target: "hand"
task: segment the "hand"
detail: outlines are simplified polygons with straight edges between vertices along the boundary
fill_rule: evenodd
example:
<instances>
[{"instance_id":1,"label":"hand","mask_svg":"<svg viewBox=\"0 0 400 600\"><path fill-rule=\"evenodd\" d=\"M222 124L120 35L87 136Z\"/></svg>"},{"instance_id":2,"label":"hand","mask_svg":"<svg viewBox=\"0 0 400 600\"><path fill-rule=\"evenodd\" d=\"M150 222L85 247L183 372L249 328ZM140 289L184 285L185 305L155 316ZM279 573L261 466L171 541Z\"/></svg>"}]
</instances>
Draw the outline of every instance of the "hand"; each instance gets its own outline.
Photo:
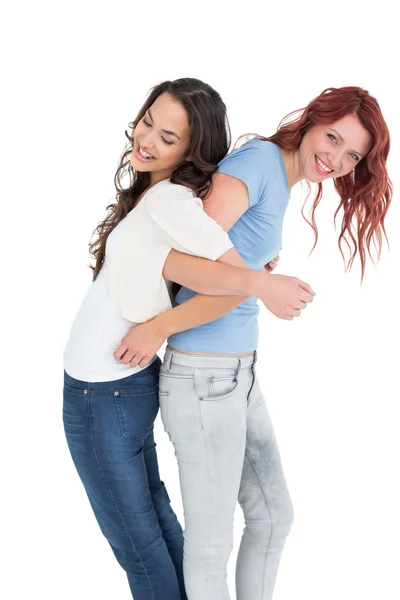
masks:
<instances>
[{"instance_id":1,"label":"hand","mask_svg":"<svg viewBox=\"0 0 400 600\"><path fill-rule=\"evenodd\" d=\"M279 261L279 253L277 256L264 266L264 269L269 273L271 273L276 267Z\"/></svg>"},{"instance_id":2,"label":"hand","mask_svg":"<svg viewBox=\"0 0 400 600\"><path fill-rule=\"evenodd\" d=\"M114 358L124 364L129 364L133 367L139 366L145 367L163 344L167 336L164 333L159 326L155 318L145 323L139 324L131 328L122 340L120 344L113 354Z\"/></svg>"},{"instance_id":3,"label":"hand","mask_svg":"<svg viewBox=\"0 0 400 600\"><path fill-rule=\"evenodd\" d=\"M309 285L297 278L283 275L272 275L268 274L263 274L263 280L259 296L268 310L270 310L276 317L286 320L291 320L295 317L300 316L302 310L312 301L315 294Z\"/></svg>"}]
</instances>

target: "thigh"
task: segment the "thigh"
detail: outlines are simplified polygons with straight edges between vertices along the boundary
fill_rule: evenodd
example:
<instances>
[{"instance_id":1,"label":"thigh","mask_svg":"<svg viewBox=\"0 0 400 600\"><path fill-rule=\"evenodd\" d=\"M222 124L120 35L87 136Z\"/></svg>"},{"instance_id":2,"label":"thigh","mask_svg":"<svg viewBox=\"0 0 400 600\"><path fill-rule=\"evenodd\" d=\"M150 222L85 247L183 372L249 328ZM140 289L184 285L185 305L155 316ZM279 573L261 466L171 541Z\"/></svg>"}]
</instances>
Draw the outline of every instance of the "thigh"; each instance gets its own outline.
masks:
<instances>
[{"instance_id":1,"label":"thigh","mask_svg":"<svg viewBox=\"0 0 400 600\"><path fill-rule=\"evenodd\" d=\"M143 445L145 440L152 431L159 407L158 392L158 382L160 361L158 360L149 367L138 373L126 378L112 382L93 391L93 395L90 396L90 404L93 412L94 426L107 438L109 432L111 437L116 436L118 440L135 440Z\"/></svg>"},{"instance_id":2,"label":"thigh","mask_svg":"<svg viewBox=\"0 0 400 600\"><path fill-rule=\"evenodd\" d=\"M144 442L152 430L155 417L158 410L158 370L144 374L145 371L124 380L91 385L67 377L64 387L64 401L63 418L67 440L74 462L96 514L102 520L103 530L110 517L116 514L132 514L151 509L152 503L143 451Z\"/></svg>"},{"instance_id":3,"label":"thigh","mask_svg":"<svg viewBox=\"0 0 400 600\"><path fill-rule=\"evenodd\" d=\"M246 439L246 422L247 398L250 382L248 370L238 373L233 369L218 369L218 375L215 369L194 369L180 365L173 365L168 371L162 367L160 374L160 405L164 426L173 443L178 461L185 520L186 541L208 544L210 539L210 526L217 536L219 531L224 530L230 535L239 488L242 470Z\"/></svg>"},{"instance_id":4,"label":"thigh","mask_svg":"<svg viewBox=\"0 0 400 600\"><path fill-rule=\"evenodd\" d=\"M267 512L271 518L273 511L287 511L289 515L292 511L291 503L284 474L278 445L272 423L257 379L256 377L249 398L247 420L246 450L239 496L239 501L245 513L245 517L249 519L264 518Z\"/></svg>"},{"instance_id":5,"label":"thigh","mask_svg":"<svg viewBox=\"0 0 400 600\"><path fill-rule=\"evenodd\" d=\"M147 437L144 443L143 451L149 489L156 512L160 515L165 507L170 505L170 500L165 486L160 476L156 445L154 438L154 431L152 430Z\"/></svg>"}]
</instances>

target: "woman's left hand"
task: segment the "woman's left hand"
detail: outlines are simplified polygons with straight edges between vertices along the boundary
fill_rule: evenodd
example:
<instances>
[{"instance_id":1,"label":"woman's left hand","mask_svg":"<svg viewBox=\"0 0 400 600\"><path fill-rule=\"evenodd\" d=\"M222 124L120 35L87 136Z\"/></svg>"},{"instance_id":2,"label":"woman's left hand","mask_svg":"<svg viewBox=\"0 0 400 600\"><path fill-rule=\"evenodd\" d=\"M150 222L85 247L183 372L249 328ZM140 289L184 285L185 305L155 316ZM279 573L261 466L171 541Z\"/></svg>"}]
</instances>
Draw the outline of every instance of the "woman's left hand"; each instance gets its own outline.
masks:
<instances>
[{"instance_id":1,"label":"woman's left hand","mask_svg":"<svg viewBox=\"0 0 400 600\"><path fill-rule=\"evenodd\" d=\"M279 253L275 258L265 265L264 269L268 272L271 273L276 267L278 263L280 256L279 258Z\"/></svg>"},{"instance_id":2,"label":"woman's left hand","mask_svg":"<svg viewBox=\"0 0 400 600\"><path fill-rule=\"evenodd\" d=\"M124 364L130 364L132 368L138 366L145 367L160 348L164 342L166 338L165 334L161 330L156 321L154 319L145 323L139 324L131 328L122 340L120 344L113 354L114 358Z\"/></svg>"}]
</instances>

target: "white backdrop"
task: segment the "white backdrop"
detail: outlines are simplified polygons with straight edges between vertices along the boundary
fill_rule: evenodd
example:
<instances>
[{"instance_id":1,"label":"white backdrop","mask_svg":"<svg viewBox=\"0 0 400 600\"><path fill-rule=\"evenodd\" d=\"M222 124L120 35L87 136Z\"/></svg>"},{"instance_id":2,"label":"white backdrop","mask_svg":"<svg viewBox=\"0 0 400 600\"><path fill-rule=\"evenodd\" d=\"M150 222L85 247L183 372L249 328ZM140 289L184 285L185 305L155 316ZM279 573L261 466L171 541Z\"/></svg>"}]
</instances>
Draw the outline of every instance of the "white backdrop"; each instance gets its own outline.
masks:
<instances>
[{"instance_id":1,"label":"white backdrop","mask_svg":"<svg viewBox=\"0 0 400 600\"><path fill-rule=\"evenodd\" d=\"M61 422L62 353L75 312L90 281L87 246L91 233L113 197L113 176L125 141L124 130L139 108L150 87L163 80L187 76L202 78L219 90L227 105L234 139L248 130L270 135L285 114L304 105L326 87L353 84L367 88L378 99L393 137L389 169L396 190L387 223L392 252L384 251L379 268L369 267L363 287L359 286L359 269L345 276L331 221L337 198L328 186L318 216L321 240L311 258L312 232L300 216L301 187L294 188L286 219L279 271L307 280L318 293L313 304L294 322L279 321L263 308L260 319L259 374L277 434L295 510L295 523L284 552L274 599L329 600L399 600L398 570L400 529L399 508L399 325L397 312L400 253L398 232L399 137L398 94L398 33L391 0L369 5L339 1L326 5L308 1L270 5L263 1L205 3L101 1L13 3L2 19L3 88L1 117L2 145L2 291L3 416L0 427L2 471L1 530L3 545L1 596L8 599L37 598L44 600L131 598L126 581L98 528L67 450ZM158 419L156 426L161 469L177 512L182 517L177 472L172 449ZM235 530L235 553L244 524L238 509ZM228 567L233 599L234 554Z\"/></svg>"}]
</instances>

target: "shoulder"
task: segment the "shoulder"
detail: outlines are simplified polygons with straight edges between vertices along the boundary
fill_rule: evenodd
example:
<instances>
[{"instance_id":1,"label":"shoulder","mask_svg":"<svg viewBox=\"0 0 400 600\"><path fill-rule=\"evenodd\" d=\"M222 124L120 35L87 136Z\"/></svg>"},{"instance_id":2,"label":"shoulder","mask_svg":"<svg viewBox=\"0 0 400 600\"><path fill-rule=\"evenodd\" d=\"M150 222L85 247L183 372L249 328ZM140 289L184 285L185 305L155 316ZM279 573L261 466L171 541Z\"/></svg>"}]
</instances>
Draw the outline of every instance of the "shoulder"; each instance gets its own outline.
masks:
<instances>
[{"instance_id":1,"label":"shoulder","mask_svg":"<svg viewBox=\"0 0 400 600\"><path fill-rule=\"evenodd\" d=\"M194 204L202 206L201 198L200 200L191 189L183 185L171 183L170 180L165 180L151 187L143 198L142 201L148 210L153 211L151 210L167 209L168 206L177 208L189 204Z\"/></svg>"},{"instance_id":2,"label":"shoulder","mask_svg":"<svg viewBox=\"0 0 400 600\"><path fill-rule=\"evenodd\" d=\"M246 184L249 198L249 207L253 206L262 200L265 196L272 182L275 180L277 172L277 147L271 143L258 138L254 138L239 148L231 152L219 165L218 172L225 174L240 180Z\"/></svg>"},{"instance_id":3,"label":"shoulder","mask_svg":"<svg viewBox=\"0 0 400 600\"><path fill-rule=\"evenodd\" d=\"M145 195L144 198L146 201L152 198L163 198L167 197L171 198L175 197L190 198L196 197L194 193L190 188L180 184L175 184L168 179L160 182L151 187Z\"/></svg>"},{"instance_id":4,"label":"shoulder","mask_svg":"<svg viewBox=\"0 0 400 600\"><path fill-rule=\"evenodd\" d=\"M277 147L270 142L262 140L256 137L245 143L240 147L234 150L225 157L219 164L219 168L230 162L235 162L237 163L258 160L264 161L268 159L268 157L274 158L277 154Z\"/></svg>"},{"instance_id":5,"label":"shoulder","mask_svg":"<svg viewBox=\"0 0 400 600\"><path fill-rule=\"evenodd\" d=\"M222 160L218 167L218 172L233 176L243 180L247 184L252 181L266 184L270 179L276 175L279 159L279 148L270 142L262 140L258 138L254 138L232 152Z\"/></svg>"},{"instance_id":6,"label":"shoulder","mask_svg":"<svg viewBox=\"0 0 400 600\"><path fill-rule=\"evenodd\" d=\"M160 223L165 222L172 223L191 218L199 213L199 211L203 211L203 204L201 199L189 188L183 185L171 183L168 179L153 186L142 200L144 211L153 219Z\"/></svg>"}]
</instances>

